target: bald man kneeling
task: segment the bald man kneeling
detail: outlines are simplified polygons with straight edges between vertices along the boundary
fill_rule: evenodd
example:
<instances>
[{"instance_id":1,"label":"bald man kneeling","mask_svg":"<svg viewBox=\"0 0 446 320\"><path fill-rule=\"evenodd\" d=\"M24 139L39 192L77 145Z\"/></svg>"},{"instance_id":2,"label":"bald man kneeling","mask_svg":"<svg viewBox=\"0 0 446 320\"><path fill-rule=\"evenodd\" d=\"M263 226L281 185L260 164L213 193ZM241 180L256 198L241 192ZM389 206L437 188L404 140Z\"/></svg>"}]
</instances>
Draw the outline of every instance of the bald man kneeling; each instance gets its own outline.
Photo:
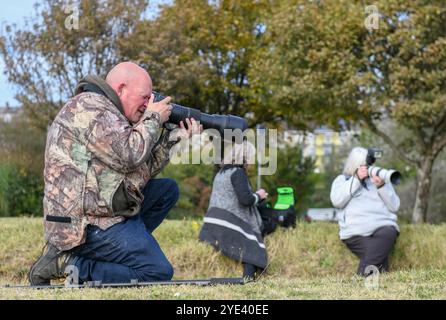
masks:
<instances>
[{"instance_id":1,"label":"bald man kneeling","mask_svg":"<svg viewBox=\"0 0 446 320\"><path fill-rule=\"evenodd\" d=\"M186 119L187 129L182 122L176 130L169 130L163 124L168 121L171 112L170 97L154 104L152 92L152 81L148 73L141 67L131 62L123 62L114 67L108 74L105 81L97 76L88 76L81 80L76 89L76 95L67 102L56 117L49 129L46 147L44 177L45 184L44 207L45 244L42 256L33 264L29 273L30 285L49 285L51 280L66 277L68 269L72 273L68 279L73 283L82 283L88 281L101 281L105 283L124 283L133 280L146 281L171 280L174 271L152 234L164 219L179 197L178 185L172 179L153 179L169 161L169 150L181 139L188 139L192 134L201 132L202 128L194 119Z\"/></svg>"}]
</instances>

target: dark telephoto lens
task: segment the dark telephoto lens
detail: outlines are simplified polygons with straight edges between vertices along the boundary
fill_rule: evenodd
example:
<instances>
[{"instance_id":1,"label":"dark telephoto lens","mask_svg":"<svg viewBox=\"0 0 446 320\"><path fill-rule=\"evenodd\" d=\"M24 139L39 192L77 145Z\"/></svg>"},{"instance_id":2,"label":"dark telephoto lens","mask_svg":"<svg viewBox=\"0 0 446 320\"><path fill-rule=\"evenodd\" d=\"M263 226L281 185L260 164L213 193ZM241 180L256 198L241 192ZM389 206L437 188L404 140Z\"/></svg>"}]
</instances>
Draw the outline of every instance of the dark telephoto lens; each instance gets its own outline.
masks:
<instances>
[{"instance_id":1,"label":"dark telephoto lens","mask_svg":"<svg viewBox=\"0 0 446 320\"><path fill-rule=\"evenodd\" d=\"M229 115L219 115L215 114L211 115L206 113L204 113L197 109L182 106L174 103L170 103L172 106L172 111L170 116L168 122L178 125L187 118L193 118L198 121L202 124L204 129L208 129L210 128L218 130L222 134L224 133L224 129L239 129L242 131L246 130L248 126L246 119L237 116ZM153 92L154 96L154 102L158 102L165 98L165 97L160 94L156 92Z\"/></svg>"}]
</instances>

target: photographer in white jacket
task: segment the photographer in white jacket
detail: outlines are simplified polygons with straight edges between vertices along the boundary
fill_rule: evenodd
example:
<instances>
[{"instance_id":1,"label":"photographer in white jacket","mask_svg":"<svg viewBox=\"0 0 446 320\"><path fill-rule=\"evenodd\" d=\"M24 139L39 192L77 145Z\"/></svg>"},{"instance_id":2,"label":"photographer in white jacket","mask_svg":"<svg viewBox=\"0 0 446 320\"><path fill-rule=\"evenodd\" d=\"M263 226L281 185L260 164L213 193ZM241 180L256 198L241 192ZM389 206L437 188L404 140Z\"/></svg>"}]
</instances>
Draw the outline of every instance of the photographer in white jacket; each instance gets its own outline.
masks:
<instances>
[{"instance_id":1,"label":"photographer in white jacket","mask_svg":"<svg viewBox=\"0 0 446 320\"><path fill-rule=\"evenodd\" d=\"M366 162L368 149L357 147L351 151L345 165L343 174L338 176L333 182L330 196L334 207L341 209L339 216L340 238L346 245L360 260L357 274L367 276L373 271L367 266L376 266L381 273L389 270L388 256L394 246L399 233L396 213L399 208L400 200L391 183L387 183L377 176L369 176Z\"/></svg>"}]
</instances>

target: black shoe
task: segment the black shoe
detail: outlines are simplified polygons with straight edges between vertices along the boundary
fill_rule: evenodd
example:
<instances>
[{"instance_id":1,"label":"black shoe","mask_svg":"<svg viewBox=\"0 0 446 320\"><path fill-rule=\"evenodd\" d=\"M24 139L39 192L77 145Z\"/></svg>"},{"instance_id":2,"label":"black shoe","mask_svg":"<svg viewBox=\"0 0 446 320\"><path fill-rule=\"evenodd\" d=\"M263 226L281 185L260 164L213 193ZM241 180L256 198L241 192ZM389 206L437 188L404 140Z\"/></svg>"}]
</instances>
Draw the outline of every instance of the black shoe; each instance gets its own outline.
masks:
<instances>
[{"instance_id":1,"label":"black shoe","mask_svg":"<svg viewBox=\"0 0 446 320\"><path fill-rule=\"evenodd\" d=\"M48 242L44 247L43 252L39 259L33 264L28 275L28 278L31 286L50 285L50 281L53 279L58 279L66 277L65 270L68 260L71 256L69 253L59 250Z\"/></svg>"},{"instance_id":2,"label":"black shoe","mask_svg":"<svg viewBox=\"0 0 446 320\"><path fill-rule=\"evenodd\" d=\"M247 263L243 263L243 277L245 280L245 282L250 282L256 280L256 279L258 276L258 268L255 266L251 264Z\"/></svg>"}]
</instances>

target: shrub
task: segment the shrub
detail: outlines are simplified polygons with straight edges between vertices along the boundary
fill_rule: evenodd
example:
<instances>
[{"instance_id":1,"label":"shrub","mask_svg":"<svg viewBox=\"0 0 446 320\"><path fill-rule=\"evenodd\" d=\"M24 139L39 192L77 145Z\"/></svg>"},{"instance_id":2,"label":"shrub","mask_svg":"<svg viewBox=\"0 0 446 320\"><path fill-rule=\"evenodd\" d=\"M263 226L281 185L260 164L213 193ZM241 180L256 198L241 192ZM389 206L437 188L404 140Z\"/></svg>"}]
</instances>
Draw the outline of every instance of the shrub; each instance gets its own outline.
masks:
<instances>
[{"instance_id":1,"label":"shrub","mask_svg":"<svg viewBox=\"0 0 446 320\"><path fill-rule=\"evenodd\" d=\"M0 217L17 216L25 214L34 215L43 215L42 201L43 195L43 183L40 176L29 171L25 168L21 168L13 164L2 164L0 167Z\"/></svg>"}]
</instances>

